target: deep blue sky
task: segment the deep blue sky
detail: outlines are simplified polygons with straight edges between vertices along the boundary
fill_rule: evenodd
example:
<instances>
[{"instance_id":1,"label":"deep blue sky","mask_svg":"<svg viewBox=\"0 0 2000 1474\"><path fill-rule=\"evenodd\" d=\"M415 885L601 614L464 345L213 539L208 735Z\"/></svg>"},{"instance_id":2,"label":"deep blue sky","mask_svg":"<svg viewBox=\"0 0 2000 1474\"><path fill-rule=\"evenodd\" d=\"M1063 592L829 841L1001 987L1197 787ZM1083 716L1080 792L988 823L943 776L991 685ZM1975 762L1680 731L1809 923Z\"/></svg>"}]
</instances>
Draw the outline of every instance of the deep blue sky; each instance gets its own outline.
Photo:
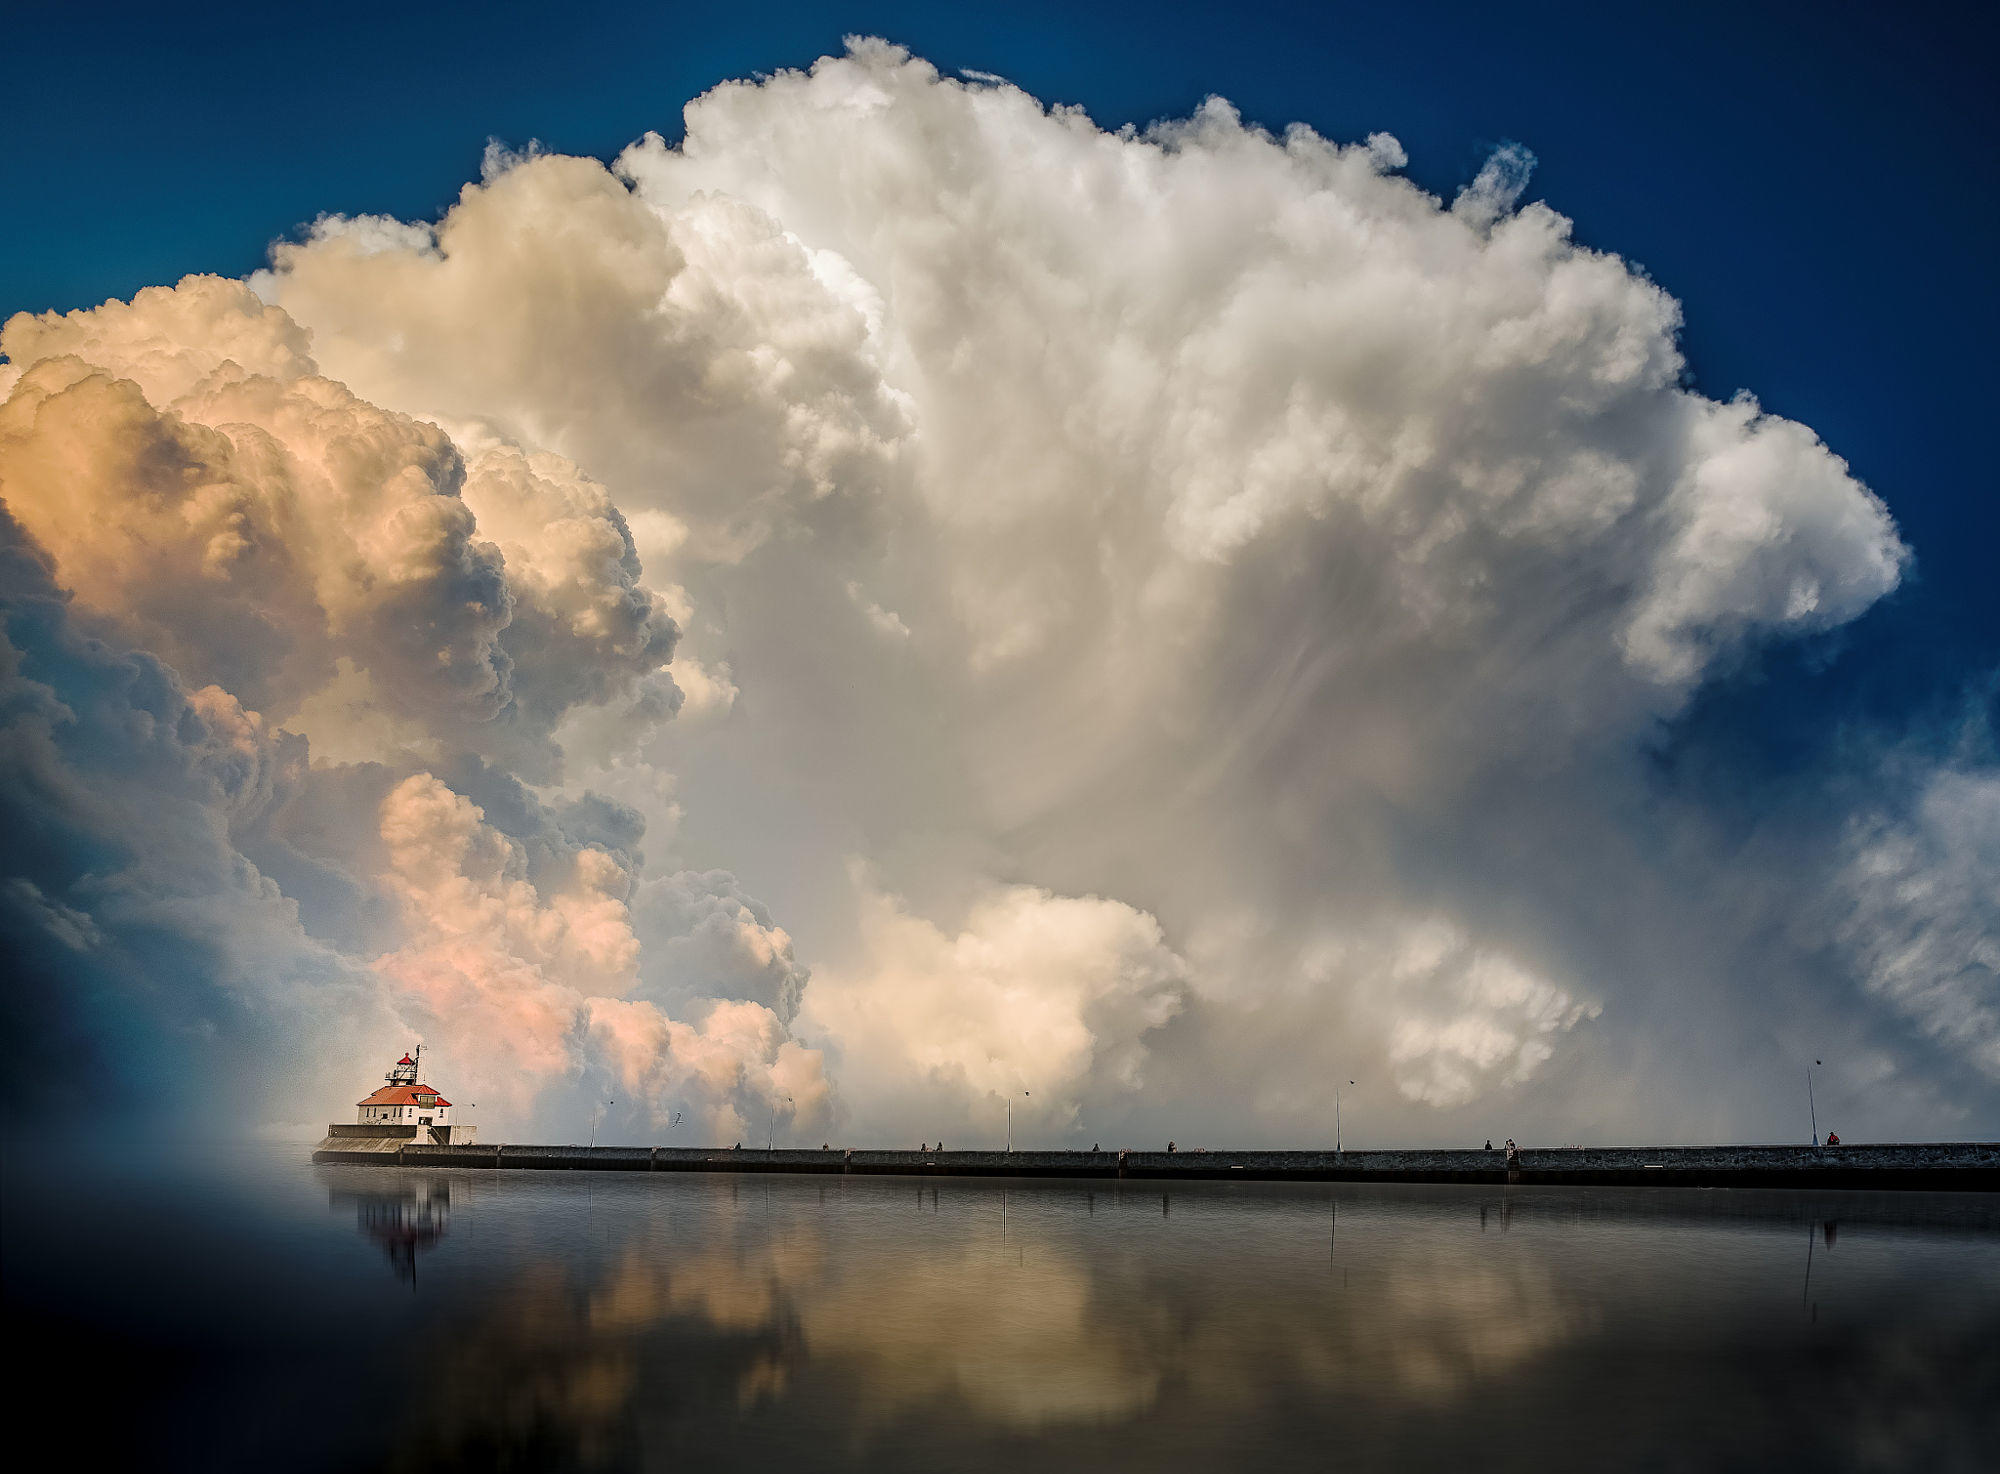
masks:
<instances>
[{"instance_id":1,"label":"deep blue sky","mask_svg":"<svg viewBox=\"0 0 2000 1474\"><path fill-rule=\"evenodd\" d=\"M1541 161L1530 192L1576 220L1578 239L1637 261L1685 304L1696 385L1718 398L1748 387L1772 410L1808 422L1890 502L1920 558L1914 583L1830 647L1785 653L1715 692L1682 731L1704 749L1719 742L1757 765L1783 765L1849 719L1898 725L1945 713L2000 667L2000 507L1991 448L1997 330L1994 67L2000 8L1821 4L1656 6L1331 3L1250 7L1097 4L525 4L429 7L369 2L320 7L44 5L8 18L8 145L0 154L0 310L79 307L199 270L241 275L261 264L269 242L328 210L434 217L475 173L487 138L608 156L649 127L675 138L683 102L720 80L808 62L854 31L887 35L941 65L999 72L1048 102L1079 102L1105 126L1184 114L1211 92L1273 128L1298 119L1342 141L1384 128L1404 141L1417 182L1453 192L1499 140L1524 142Z\"/></svg>"}]
</instances>

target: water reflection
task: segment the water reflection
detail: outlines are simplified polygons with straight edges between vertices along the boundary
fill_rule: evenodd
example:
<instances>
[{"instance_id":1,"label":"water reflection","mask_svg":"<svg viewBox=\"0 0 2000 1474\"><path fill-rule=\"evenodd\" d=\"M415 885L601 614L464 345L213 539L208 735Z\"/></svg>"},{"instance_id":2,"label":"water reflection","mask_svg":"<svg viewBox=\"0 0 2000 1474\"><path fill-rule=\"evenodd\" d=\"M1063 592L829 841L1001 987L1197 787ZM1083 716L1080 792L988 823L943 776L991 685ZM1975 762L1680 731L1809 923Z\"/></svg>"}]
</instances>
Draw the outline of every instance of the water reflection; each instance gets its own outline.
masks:
<instances>
[{"instance_id":1,"label":"water reflection","mask_svg":"<svg viewBox=\"0 0 2000 1474\"><path fill-rule=\"evenodd\" d=\"M383 1249L397 1277L415 1287L418 1255L435 1247L448 1229L453 1179L442 1174L397 1173L385 1179L387 1186L334 1186L329 1189L329 1205L336 1211L352 1210L362 1233Z\"/></svg>"},{"instance_id":2,"label":"water reflection","mask_svg":"<svg viewBox=\"0 0 2000 1474\"><path fill-rule=\"evenodd\" d=\"M1544 1467L1549 1439L1588 1462L1772 1468L1975 1467L1996 1426L1989 1389L2000 1384L2000 1219L1991 1205L1856 1196L1839 1219L1784 1195L1405 1189L1154 1189L793 1179L535 1178L329 1168L331 1199L409 1275L455 1211L489 1226L433 1303L428 1377L405 1411L391 1466L478 1464L651 1468L686 1458L725 1468L780 1459L818 1467L1016 1467L1031 1456L1162 1469L1313 1464L1338 1447L1357 1465ZM1807 1229L1806 1317L1772 1317L1798 1282L1795 1231Z\"/></svg>"}]
</instances>

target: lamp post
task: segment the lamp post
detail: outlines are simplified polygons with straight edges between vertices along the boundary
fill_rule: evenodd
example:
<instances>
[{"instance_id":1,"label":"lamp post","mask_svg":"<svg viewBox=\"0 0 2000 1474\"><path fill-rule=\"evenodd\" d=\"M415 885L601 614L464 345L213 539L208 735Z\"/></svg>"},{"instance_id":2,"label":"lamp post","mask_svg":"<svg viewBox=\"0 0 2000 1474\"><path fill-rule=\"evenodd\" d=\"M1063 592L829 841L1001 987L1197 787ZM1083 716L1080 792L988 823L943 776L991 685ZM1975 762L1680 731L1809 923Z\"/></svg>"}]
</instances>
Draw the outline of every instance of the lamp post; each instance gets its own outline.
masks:
<instances>
[{"instance_id":1,"label":"lamp post","mask_svg":"<svg viewBox=\"0 0 2000 1474\"><path fill-rule=\"evenodd\" d=\"M1816 1106L1814 1102L1812 1079L1812 1066L1808 1066L1805 1071L1808 1088L1809 1106L1809 1114L1812 1132L1812 1144L1816 1148L1820 1145L1816 1122ZM1815 1060L1814 1066L1822 1065L1823 1061Z\"/></svg>"},{"instance_id":2,"label":"lamp post","mask_svg":"<svg viewBox=\"0 0 2000 1474\"><path fill-rule=\"evenodd\" d=\"M601 1122L604 1112L610 1107L615 1105L615 1100L607 1100L593 1115L593 1121L590 1139L590 1148L594 1149L595 1134Z\"/></svg>"},{"instance_id":3,"label":"lamp post","mask_svg":"<svg viewBox=\"0 0 2000 1474\"><path fill-rule=\"evenodd\" d=\"M1011 1093L1006 1102L1007 1110L1007 1142L1006 1149L1010 1154L1013 1149L1011 1131ZM1025 1098L1029 1096L1030 1092L1024 1090L1022 1093Z\"/></svg>"},{"instance_id":4,"label":"lamp post","mask_svg":"<svg viewBox=\"0 0 2000 1474\"><path fill-rule=\"evenodd\" d=\"M776 1102L774 1102L771 1111L770 1120L767 1126L767 1152L773 1148L774 1139ZM780 1098L785 1103L793 1103L793 1098L788 1095Z\"/></svg>"},{"instance_id":5,"label":"lamp post","mask_svg":"<svg viewBox=\"0 0 2000 1474\"><path fill-rule=\"evenodd\" d=\"M1336 1093L1336 1151L1337 1155L1341 1153L1341 1089L1337 1084ZM1354 1080L1350 1080L1346 1083L1350 1086L1355 1084Z\"/></svg>"}]
</instances>

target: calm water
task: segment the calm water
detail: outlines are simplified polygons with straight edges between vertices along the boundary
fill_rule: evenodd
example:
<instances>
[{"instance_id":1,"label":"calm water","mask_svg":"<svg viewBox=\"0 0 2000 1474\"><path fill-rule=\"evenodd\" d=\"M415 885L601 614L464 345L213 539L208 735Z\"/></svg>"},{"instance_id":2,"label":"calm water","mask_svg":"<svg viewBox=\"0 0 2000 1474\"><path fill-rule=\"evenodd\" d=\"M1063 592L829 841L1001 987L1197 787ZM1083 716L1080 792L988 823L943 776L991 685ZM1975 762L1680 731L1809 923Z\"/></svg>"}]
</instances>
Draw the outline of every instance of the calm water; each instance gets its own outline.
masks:
<instances>
[{"instance_id":1,"label":"calm water","mask_svg":"<svg viewBox=\"0 0 2000 1474\"><path fill-rule=\"evenodd\" d=\"M123 1444L135 1467L299 1469L1331 1469L1990 1470L2000 1464L2000 1203L1979 1195L1216 1185L1148 1186L316 1168L268 1153L222 1165L64 1167L16 1150L7 1161L4 1277L13 1337L35 1336L37 1372L13 1374L16 1409L89 1389L102 1420L71 1435Z\"/></svg>"}]
</instances>

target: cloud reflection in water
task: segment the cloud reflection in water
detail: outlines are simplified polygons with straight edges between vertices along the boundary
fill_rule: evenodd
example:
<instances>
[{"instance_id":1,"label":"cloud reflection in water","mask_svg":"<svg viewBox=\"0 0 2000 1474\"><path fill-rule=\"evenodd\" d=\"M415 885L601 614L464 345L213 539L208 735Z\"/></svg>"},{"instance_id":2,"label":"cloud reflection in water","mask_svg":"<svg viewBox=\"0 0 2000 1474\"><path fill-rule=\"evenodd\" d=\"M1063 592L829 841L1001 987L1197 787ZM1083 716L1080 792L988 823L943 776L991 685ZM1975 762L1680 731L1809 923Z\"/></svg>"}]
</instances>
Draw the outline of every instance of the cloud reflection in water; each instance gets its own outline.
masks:
<instances>
[{"instance_id":1,"label":"cloud reflection in water","mask_svg":"<svg viewBox=\"0 0 2000 1474\"><path fill-rule=\"evenodd\" d=\"M848 1180L497 1179L468 1173L445 1185L396 1187L487 1226L439 1296L432 1374L407 1411L396 1462L413 1468L529 1453L537 1464L647 1468L690 1454L723 1466L777 1459L829 1467L929 1467L923 1451L949 1447L953 1467L1007 1467L1033 1451L1163 1468L1205 1467L1231 1450L1282 1464L1331 1447L1437 1465L1561 1424L1572 1447L1615 1458L1668 1438L1778 1456L1831 1456L1825 1467L1863 1467L1886 1449L1936 1453L1951 1468L1973 1375L2000 1320L2000 1275L1989 1262L1996 1217L1926 1224L1917 1200L1842 1215L1838 1257L1820 1248L1808 1315L1799 1303L1803 1237L1830 1244L1826 1219L1787 1196L1222 1187L1155 1189ZM1821 1431L1792 1446L1774 1440L1802 1409ZM1839 1407L1813 1409L1827 1377L1846 1390ZM1877 1382L1897 1388L1893 1417L1871 1392Z\"/></svg>"}]
</instances>

